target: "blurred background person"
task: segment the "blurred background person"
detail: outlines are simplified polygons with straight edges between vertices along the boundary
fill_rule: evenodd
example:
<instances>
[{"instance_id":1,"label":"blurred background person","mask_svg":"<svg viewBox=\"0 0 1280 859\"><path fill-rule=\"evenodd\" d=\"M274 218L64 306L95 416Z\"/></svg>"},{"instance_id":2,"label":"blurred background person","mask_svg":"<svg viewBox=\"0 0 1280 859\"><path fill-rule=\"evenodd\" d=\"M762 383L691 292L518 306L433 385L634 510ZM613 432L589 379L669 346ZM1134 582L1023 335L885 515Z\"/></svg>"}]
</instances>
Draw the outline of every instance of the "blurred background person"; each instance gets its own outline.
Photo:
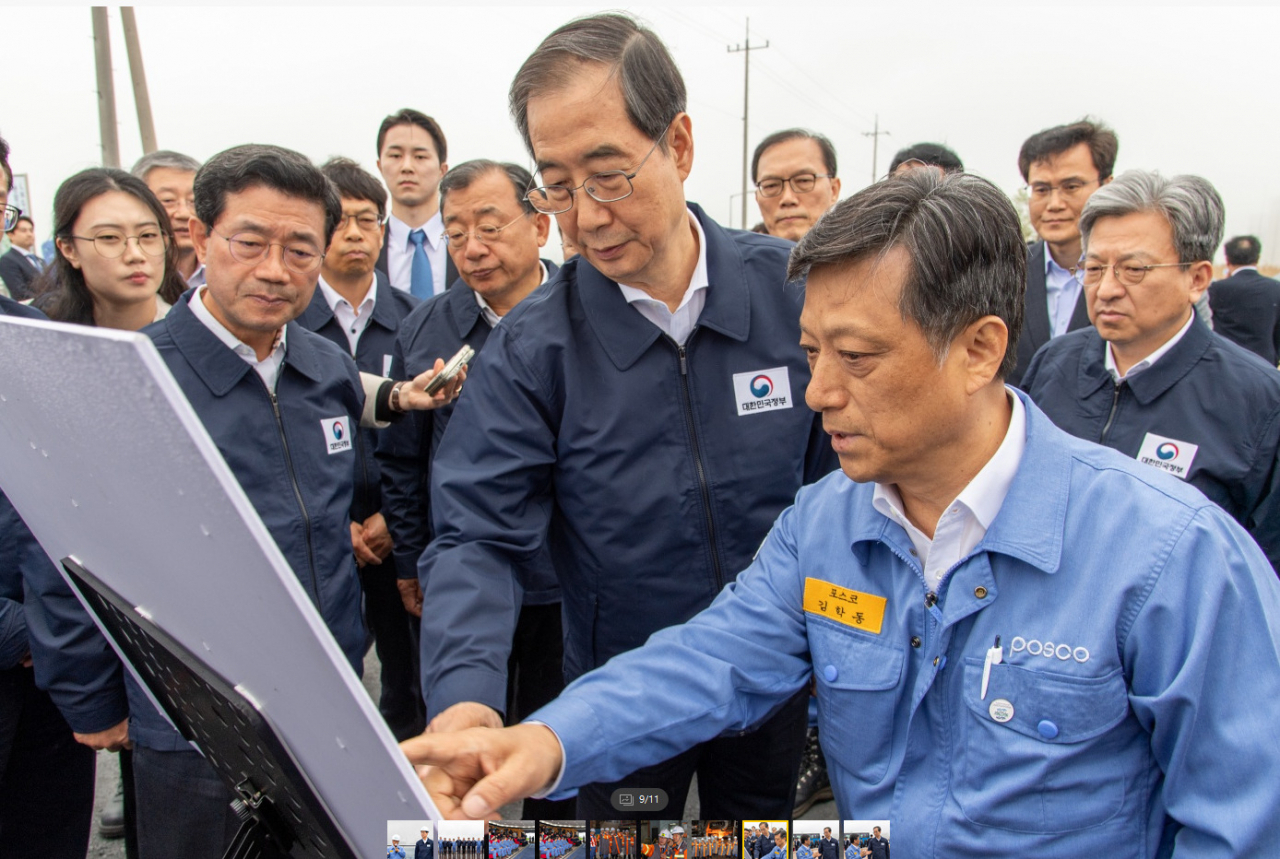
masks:
<instances>
[{"instance_id":1,"label":"blurred background person","mask_svg":"<svg viewBox=\"0 0 1280 859\"><path fill-rule=\"evenodd\" d=\"M197 256L189 233L189 221L195 215L194 193L193 189L195 176L201 163L190 156L169 150L159 150L143 156L132 168L133 175L144 181L164 207L169 217L175 251L175 268L187 287L204 286L204 267ZM164 296L171 304L178 296Z\"/></svg>"}]
</instances>

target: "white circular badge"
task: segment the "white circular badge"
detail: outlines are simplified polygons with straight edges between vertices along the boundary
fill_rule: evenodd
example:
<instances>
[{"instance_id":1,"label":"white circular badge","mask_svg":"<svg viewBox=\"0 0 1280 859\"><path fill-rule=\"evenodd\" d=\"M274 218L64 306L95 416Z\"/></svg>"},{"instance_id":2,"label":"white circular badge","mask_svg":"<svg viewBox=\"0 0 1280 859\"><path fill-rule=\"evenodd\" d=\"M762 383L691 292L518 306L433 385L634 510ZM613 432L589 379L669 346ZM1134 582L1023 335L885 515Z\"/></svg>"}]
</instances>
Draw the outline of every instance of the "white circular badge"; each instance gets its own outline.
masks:
<instances>
[{"instance_id":1,"label":"white circular badge","mask_svg":"<svg viewBox=\"0 0 1280 859\"><path fill-rule=\"evenodd\" d=\"M1003 699L996 699L989 705L989 713L992 719L1000 723L1005 723L1011 720L1014 714L1014 708L1010 701Z\"/></svg>"}]
</instances>

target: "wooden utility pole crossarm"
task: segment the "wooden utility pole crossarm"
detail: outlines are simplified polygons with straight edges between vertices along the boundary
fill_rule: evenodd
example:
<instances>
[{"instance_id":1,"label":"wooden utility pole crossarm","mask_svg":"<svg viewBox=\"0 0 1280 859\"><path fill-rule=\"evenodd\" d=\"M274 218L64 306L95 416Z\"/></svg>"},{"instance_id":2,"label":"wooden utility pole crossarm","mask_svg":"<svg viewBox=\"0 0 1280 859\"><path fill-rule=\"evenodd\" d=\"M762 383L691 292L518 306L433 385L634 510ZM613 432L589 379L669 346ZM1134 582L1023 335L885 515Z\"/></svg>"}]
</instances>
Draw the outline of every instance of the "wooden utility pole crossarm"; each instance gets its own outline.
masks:
<instances>
[{"instance_id":1,"label":"wooden utility pole crossarm","mask_svg":"<svg viewBox=\"0 0 1280 859\"><path fill-rule=\"evenodd\" d=\"M727 47L728 53L736 53L740 52L744 54L744 90L743 135L742 197L742 218L741 229L747 229L747 210L749 167L749 126L748 122L749 112L749 59L751 50L759 50L769 47L768 40L762 45L750 45L750 37L749 18L746 18L746 39L743 44Z\"/></svg>"}]
</instances>

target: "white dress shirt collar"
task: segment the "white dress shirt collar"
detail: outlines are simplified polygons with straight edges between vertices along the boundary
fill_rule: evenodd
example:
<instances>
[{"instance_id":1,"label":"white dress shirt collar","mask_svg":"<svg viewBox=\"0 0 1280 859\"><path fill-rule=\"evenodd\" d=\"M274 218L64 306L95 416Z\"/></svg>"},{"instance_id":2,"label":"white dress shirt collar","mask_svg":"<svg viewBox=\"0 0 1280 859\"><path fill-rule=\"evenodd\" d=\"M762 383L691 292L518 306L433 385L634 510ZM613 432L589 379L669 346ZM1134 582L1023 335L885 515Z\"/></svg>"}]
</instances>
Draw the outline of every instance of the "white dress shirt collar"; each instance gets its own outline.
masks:
<instances>
[{"instance_id":1,"label":"white dress shirt collar","mask_svg":"<svg viewBox=\"0 0 1280 859\"><path fill-rule=\"evenodd\" d=\"M943 513L930 539L906 517L901 498L895 486L877 483L873 492L873 508L905 529L919 559L928 586L936 590L942 583L950 569L967 557L982 540L1001 508L1020 464L1026 445L1026 421L1025 408L1018 396L1006 387L1011 406L1011 416L1006 435L995 453Z\"/></svg>"},{"instance_id":2,"label":"white dress shirt collar","mask_svg":"<svg viewBox=\"0 0 1280 859\"><path fill-rule=\"evenodd\" d=\"M282 326L277 333L270 352L267 357L259 361L254 349L241 341L216 319L205 305L201 297L206 288L202 287L193 292L188 304L194 315L225 345L243 359L257 372L269 391L275 391L285 354L287 326Z\"/></svg>"},{"instance_id":3,"label":"white dress shirt collar","mask_svg":"<svg viewBox=\"0 0 1280 859\"><path fill-rule=\"evenodd\" d=\"M618 286L628 303L677 343L683 345L697 322L706 300L706 291L709 287L709 272L707 264L707 245L705 233L695 215L690 209L688 216L697 234L698 248L698 260L680 304L673 313L664 302L653 298L643 290L619 282Z\"/></svg>"},{"instance_id":4,"label":"white dress shirt collar","mask_svg":"<svg viewBox=\"0 0 1280 859\"><path fill-rule=\"evenodd\" d=\"M364 298L358 308L353 308L349 301L329 285L321 275L318 282L321 292L346 336L351 354L355 355L360 337L371 321L376 299L376 279L372 281Z\"/></svg>"},{"instance_id":5,"label":"white dress shirt collar","mask_svg":"<svg viewBox=\"0 0 1280 859\"><path fill-rule=\"evenodd\" d=\"M1187 321L1172 337L1146 357L1129 368L1125 374L1121 375L1118 370L1111 344L1104 341L1104 363L1106 369L1116 383L1130 378L1142 371L1152 366L1178 343L1187 332L1196 319L1196 314L1191 312Z\"/></svg>"},{"instance_id":6,"label":"white dress shirt collar","mask_svg":"<svg viewBox=\"0 0 1280 859\"><path fill-rule=\"evenodd\" d=\"M416 229L392 214L388 218L387 247L388 275L391 285L406 292L410 291L412 275L412 260L414 248L409 239L410 232ZM431 264L433 293L437 295L445 291L449 285L446 281L446 269L447 248L443 237L444 227L441 213L437 211L421 228L425 233L424 249Z\"/></svg>"},{"instance_id":7,"label":"white dress shirt collar","mask_svg":"<svg viewBox=\"0 0 1280 859\"><path fill-rule=\"evenodd\" d=\"M479 306L480 310L482 316L491 328L495 328L501 322L503 317L498 315L492 308L483 296L479 292L472 290L474 296ZM545 264L539 261L540 278L539 285L546 282L548 274Z\"/></svg>"}]
</instances>

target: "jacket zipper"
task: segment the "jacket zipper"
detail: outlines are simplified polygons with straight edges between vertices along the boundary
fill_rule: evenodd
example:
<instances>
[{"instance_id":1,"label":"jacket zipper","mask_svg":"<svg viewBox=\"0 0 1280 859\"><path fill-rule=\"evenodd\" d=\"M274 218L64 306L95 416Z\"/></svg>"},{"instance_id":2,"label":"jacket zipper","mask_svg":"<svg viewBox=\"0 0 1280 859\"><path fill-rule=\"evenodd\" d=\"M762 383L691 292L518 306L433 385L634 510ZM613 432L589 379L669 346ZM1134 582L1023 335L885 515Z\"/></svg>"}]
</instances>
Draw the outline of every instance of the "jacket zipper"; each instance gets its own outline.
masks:
<instances>
[{"instance_id":1,"label":"jacket zipper","mask_svg":"<svg viewBox=\"0 0 1280 859\"><path fill-rule=\"evenodd\" d=\"M717 593L723 589L725 582L718 555L715 527L708 484L695 424L687 366L687 354L686 347L671 341L677 347L687 429L692 445L701 498L710 542L712 564Z\"/></svg>"},{"instance_id":2,"label":"jacket zipper","mask_svg":"<svg viewBox=\"0 0 1280 859\"><path fill-rule=\"evenodd\" d=\"M282 420L282 416L277 398L274 392L267 388L264 381L263 386L269 397L284 452L286 465L294 495L302 515L311 582L316 602L317 611L323 613L322 601L319 587L312 541L312 523L299 486Z\"/></svg>"},{"instance_id":3,"label":"jacket zipper","mask_svg":"<svg viewBox=\"0 0 1280 859\"><path fill-rule=\"evenodd\" d=\"M1105 444L1106 440L1115 418L1123 385L1123 381L1115 383L1113 394L1113 399L1109 415L1105 425L1103 427L1099 443Z\"/></svg>"}]
</instances>

